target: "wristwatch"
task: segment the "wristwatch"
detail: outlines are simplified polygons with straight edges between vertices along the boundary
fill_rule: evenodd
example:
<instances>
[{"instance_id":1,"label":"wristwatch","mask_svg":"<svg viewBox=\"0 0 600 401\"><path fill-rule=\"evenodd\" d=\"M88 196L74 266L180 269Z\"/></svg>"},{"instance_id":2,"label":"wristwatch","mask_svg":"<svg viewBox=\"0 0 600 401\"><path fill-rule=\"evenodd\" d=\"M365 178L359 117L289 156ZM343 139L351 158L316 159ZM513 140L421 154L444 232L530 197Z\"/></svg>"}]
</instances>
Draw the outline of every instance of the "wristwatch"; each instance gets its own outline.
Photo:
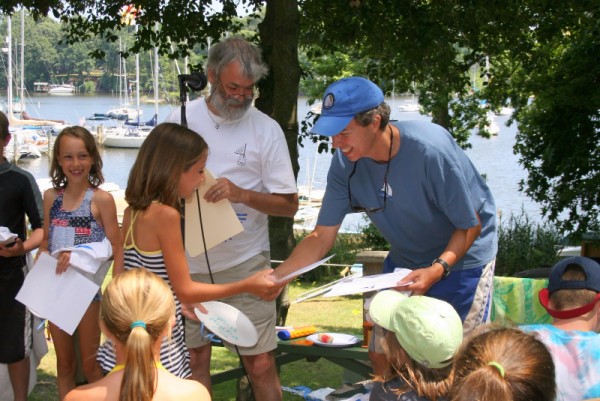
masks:
<instances>
[{"instance_id":1,"label":"wristwatch","mask_svg":"<svg viewBox=\"0 0 600 401\"><path fill-rule=\"evenodd\" d=\"M440 258L436 258L432 263L432 265L436 264L436 263L440 264L443 268L442 280L449 276L451 270L451 266L444 260Z\"/></svg>"}]
</instances>

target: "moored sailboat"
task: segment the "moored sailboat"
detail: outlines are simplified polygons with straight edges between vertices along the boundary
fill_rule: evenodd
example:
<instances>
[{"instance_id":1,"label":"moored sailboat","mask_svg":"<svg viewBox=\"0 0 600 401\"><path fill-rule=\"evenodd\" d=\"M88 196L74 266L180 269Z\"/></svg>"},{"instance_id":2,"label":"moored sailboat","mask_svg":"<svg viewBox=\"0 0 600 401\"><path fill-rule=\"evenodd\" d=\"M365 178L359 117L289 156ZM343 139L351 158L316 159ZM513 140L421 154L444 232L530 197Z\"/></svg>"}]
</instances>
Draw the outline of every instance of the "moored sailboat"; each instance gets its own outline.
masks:
<instances>
[{"instance_id":1,"label":"moored sailboat","mask_svg":"<svg viewBox=\"0 0 600 401\"><path fill-rule=\"evenodd\" d=\"M140 148L146 137L157 123L158 117L158 55L158 51L155 47L154 54L155 61L154 82L155 112L153 118L145 123L140 121L141 110L139 104L139 54L136 54L136 109L138 112L136 118L128 118L126 123L114 128L109 128L101 139L101 143L106 147L121 148Z\"/></svg>"}]
</instances>

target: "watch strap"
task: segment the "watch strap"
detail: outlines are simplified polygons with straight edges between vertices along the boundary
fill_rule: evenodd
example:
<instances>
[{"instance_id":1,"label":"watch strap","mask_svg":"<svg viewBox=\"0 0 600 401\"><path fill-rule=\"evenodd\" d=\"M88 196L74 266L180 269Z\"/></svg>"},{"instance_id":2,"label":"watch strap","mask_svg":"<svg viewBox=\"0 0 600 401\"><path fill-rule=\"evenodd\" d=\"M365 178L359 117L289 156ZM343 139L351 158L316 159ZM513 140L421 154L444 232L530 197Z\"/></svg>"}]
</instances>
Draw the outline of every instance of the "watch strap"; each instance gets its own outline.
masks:
<instances>
[{"instance_id":1,"label":"watch strap","mask_svg":"<svg viewBox=\"0 0 600 401\"><path fill-rule=\"evenodd\" d=\"M451 266L444 260L440 258L438 258L433 261L432 265L436 263L440 264L443 268L443 272L442 279L444 279L449 275L451 270Z\"/></svg>"}]
</instances>

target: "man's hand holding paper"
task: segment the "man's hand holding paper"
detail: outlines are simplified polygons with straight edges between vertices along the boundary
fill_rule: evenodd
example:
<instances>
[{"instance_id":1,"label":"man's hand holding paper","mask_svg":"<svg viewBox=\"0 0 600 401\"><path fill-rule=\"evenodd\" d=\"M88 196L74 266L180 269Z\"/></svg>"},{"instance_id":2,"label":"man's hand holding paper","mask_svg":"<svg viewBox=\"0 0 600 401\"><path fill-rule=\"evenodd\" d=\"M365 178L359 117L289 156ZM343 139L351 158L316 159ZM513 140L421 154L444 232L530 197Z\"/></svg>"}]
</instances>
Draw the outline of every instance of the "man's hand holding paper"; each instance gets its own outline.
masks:
<instances>
[{"instance_id":1,"label":"man's hand holding paper","mask_svg":"<svg viewBox=\"0 0 600 401\"><path fill-rule=\"evenodd\" d=\"M413 295L424 295L440 278L431 269L423 268L413 270L401 280L398 283L398 287L395 287L396 290L403 291L411 291Z\"/></svg>"},{"instance_id":2,"label":"man's hand holding paper","mask_svg":"<svg viewBox=\"0 0 600 401\"><path fill-rule=\"evenodd\" d=\"M412 270L403 268L396 268L394 272L390 273L371 275L359 277L350 277L333 286L330 291L324 294L325 297L348 295L356 294L384 289L390 288L394 288L400 291L406 292L410 292L408 285L410 283L404 283L404 278L409 276Z\"/></svg>"}]
</instances>

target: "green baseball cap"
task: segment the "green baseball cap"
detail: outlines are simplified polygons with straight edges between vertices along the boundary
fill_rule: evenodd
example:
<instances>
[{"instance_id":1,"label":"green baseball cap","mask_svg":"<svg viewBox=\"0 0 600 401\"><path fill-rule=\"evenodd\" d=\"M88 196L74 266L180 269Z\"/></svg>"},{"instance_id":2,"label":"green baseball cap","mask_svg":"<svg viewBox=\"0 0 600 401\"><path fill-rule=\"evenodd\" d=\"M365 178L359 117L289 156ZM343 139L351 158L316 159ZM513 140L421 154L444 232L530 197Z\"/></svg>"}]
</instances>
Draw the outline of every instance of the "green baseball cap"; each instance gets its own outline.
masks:
<instances>
[{"instance_id":1,"label":"green baseball cap","mask_svg":"<svg viewBox=\"0 0 600 401\"><path fill-rule=\"evenodd\" d=\"M448 302L425 296L409 296L394 290L386 290L378 293L372 300L369 310L369 314L375 323L390 331L394 332L401 346L413 360L429 368L442 368L451 364L453 356L458 349L463 339L463 329L461 319L453 307Z\"/></svg>"}]
</instances>

